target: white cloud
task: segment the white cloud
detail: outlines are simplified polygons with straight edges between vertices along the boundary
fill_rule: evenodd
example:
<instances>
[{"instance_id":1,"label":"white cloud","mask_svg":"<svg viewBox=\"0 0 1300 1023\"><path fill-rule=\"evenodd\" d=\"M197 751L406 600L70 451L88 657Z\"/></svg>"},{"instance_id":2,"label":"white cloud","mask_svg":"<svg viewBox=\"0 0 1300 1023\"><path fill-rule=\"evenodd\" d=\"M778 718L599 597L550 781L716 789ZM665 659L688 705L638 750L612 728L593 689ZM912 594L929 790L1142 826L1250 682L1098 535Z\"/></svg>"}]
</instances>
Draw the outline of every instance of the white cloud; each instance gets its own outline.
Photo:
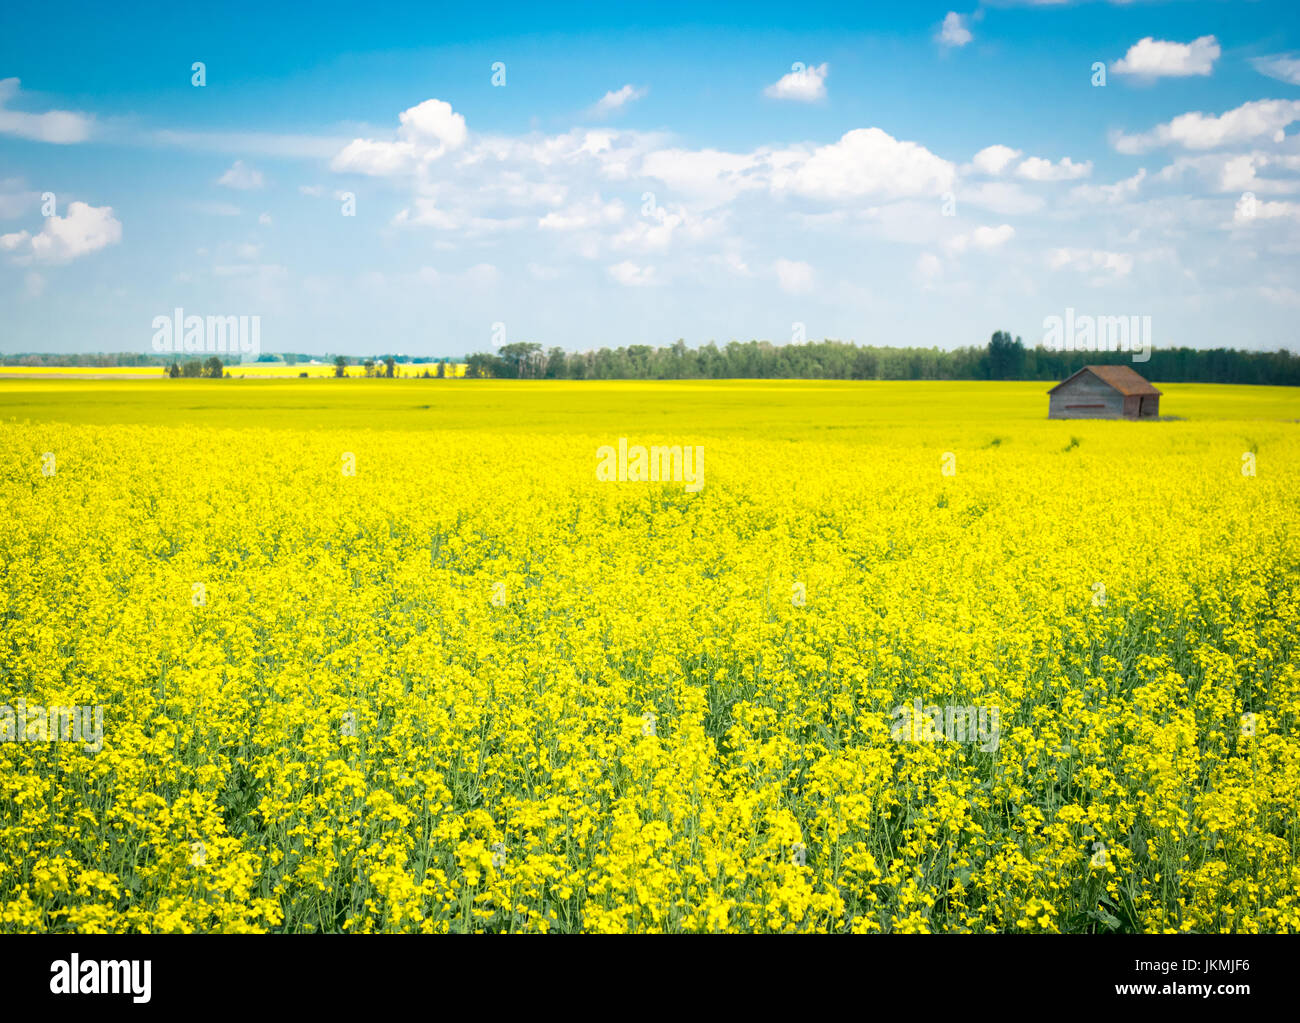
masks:
<instances>
[{"instance_id":1,"label":"white cloud","mask_svg":"<svg viewBox=\"0 0 1300 1023\"><path fill-rule=\"evenodd\" d=\"M826 95L825 80L828 73L828 63L793 70L765 89L764 95L776 99L785 99L803 102L812 102L824 99Z\"/></svg>"},{"instance_id":2,"label":"white cloud","mask_svg":"<svg viewBox=\"0 0 1300 1023\"><path fill-rule=\"evenodd\" d=\"M1262 220L1282 218L1293 218L1300 219L1300 203L1280 201L1249 201L1244 197L1239 199L1234 208L1234 223L1238 224L1256 222Z\"/></svg>"},{"instance_id":3,"label":"white cloud","mask_svg":"<svg viewBox=\"0 0 1300 1023\"><path fill-rule=\"evenodd\" d=\"M1188 174L1195 176L1205 188L1214 192L1237 192L1246 190L1278 193L1293 192L1300 188L1300 181L1259 177L1257 171L1272 166L1287 170L1300 170L1300 157L1253 151L1249 153L1224 154L1218 153L1194 156L1180 156L1154 176L1161 182L1181 181Z\"/></svg>"},{"instance_id":4,"label":"white cloud","mask_svg":"<svg viewBox=\"0 0 1300 1023\"><path fill-rule=\"evenodd\" d=\"M1300 57L1291 54L1283 55L1263 56L1252 59L1251 64L1260 73L1272 78L1294 85L1300 85Z\"/></svg>"},{"instance_id":5,"label":"white cloud","mask_svg":"<svg viewBox=\"0 0 1300 1023\"><path fill-rule=\"evenodd\" d=\"M1046 203L1042 197L1027 191L1016 182L986 182L973 188L963 187L957 194L958 201L964 204L968 203L1004 215L1015 215L1033 213L1042 209Z\"/></svg>"},{"instance_id":6,"label":"white cloud","mask_svg":"<svg viewBox=\"0 0 1300 1023\"><path fill-rule=\"evenodd\" d=\"M936 38L944 47L962 47L973 41L973 36L968 27L966 17L955 12L948 12L943 20Z\"/></svg>"},{"instance_id":7,"label":"white cloud","mask_svg":"<svg viewBox=\"0 0 1300 1023\"><path fill-rule=\"evenodd\" d=\"M1079 185L1070 192L1071 198L1086 202L1115 204L1135 197L1141 184L1147 177L1146 168L1140 168L1138 172L1132 176L1110 185Z\"/></svg>"},{"instance_id":8,"label":"white cloud","mask_svg":"<svg viewBox=\"0 0 1300 1023\"><path fill-rule=\"evenodd\" d=\"M745 190L766 187L759 173L764 160L756 154L735 154L712 149L693 150L667 149L648 153L641 162L640 173L662 181L675 192L684 192L694 197L714 202L729 201Z\"/></svg>"},{"instance_id":9,"label":"white cloud","mask_svg":"<svg viewBox=\"0 0 1300 1023\"><path fill-rule=\"evenodd\" d=\"M780 288L790 294L803 294L808 292L812 289L814 276L813 268L806 262L788 260L783 258L775 261L773 268L776 274Z\"/></svg>"},{"instance_id":10,"label":"white cloud","mask_svg":"<svg viewBox=\"0 0 1300 1023\"><path fill-rule=\"evenodd\" d=\"M121 223L113 216L111 207L93 207L83 202L75 201L69 205L66 217L52 216L47 218L41 231L34 236L26 231L0 235L0 249L16 253L20 262L64 263L119 242L121 238Z\"/></svg>"},{"instance_id":11,"label":"white cloud","mask_svg":"<svg viewBox=\"0 0 1300 1023\"><path fill-rule=\"evenodd\" d=\"M0 133L37 141L58 144L69 144L82 142L89 138L93 129L93 118L83 114L68 111L54 110L36 114L9 110L5 106L8 100L18 95L20 83L18 78L0 79Z\"/></svg>"},{"instance_id":12,"label":"white cloud","mask_svg":"<svg viewBox=\"0 0 1300 1023\"><path fill-rule=\"evenodd\" d=\"M809 197L836 200L865 196L888 198L919 195L938 195L950 189L955 178L955 167L917 143L898 140L875 127L849 131L836 143L819 147L809 156L794 150L773 155L778 166L772 177L772 186L777 192L786 190Z\"/></svg>"},{"instance_id":13,"label":"white cloud","mask_svg":"<svg viewBox=\"0 0 1300 1023\"><path fill-rule=\"evenodd\" d=\"M645 88L637 88L627 84L616 90L609 91L596 103L592 109L593 114L597 116L607 116L620 110L629 103L644 97L649 90Z\"/></svg>"},{"instance_id":14,"label":"white cloud","mask_svg":"<svg viewBox=\"0 0 1300 1023\"><path fill-rule=\"evenodd\" d=\"M1099 271L1114 277L1127 276L1133 268L1134 260L1133 255L1100 250L1091 250L1072 248L1057 248L1050 252L1048 258L1048 266L1054 270L1069 269L1081 272Z\"/></svg>"},{"instance_id":15,"label":"white cloud","mask_svg":"<svg viewBox=\"0 0 1300 1023\"><path fill-rule=\"evenodd\" d=\"M994 144L979 151L972 159L970 168L980 173L992 176L1000 175L1013 160L1021 155L1021 151L1001 144Z\"/></svg>"},{"instance_id":16,"label":"white cloud","mask_svg":"<svg viewBox=\"0 0 1300 1023\"><path fill-rule=\"evenodd\" d=\"M920 280L923 286L931 284L939 279L943 272L943 263L934 253L925 252L918 258L915 268L915 274Z\"/></svg>"},{"instance_id":17,"label":"white cloud","mask_svg":"<svg viewBox=\"0 0 1300 1023\"><path fill-rule=\"evenodd\" d=\"M1158 146L1177 145L1187 149L1211 149L1226 145L1251 141L1265 136L1272 137L1300 118L1300 100L1282 100L1269 99L1248 102L1219 116L1198 112L1185 113L1145 134L1133 135L1116 134L1112 140L1115 150L1127 154L1142 153Z\"/></svg>"},{"instance_id":18,"label":"white cloud","mask_svg":"<svg viewBox=\"0 0 1300 1023\"><path fill-rule=\"evenodd\" d=\"M459 232L462 238L472 238L520 229L537 222L534 218L520 216L514 217L495 217L479 216L466 209L447 209L440 207L433 198L416 197L410 208L402 210L392 218L391 224L398 227L409 226L429 227L439 230Z\"/></svg>"},{"instance_id":19,"label":"white cloud","mask_svg":"<svg viewBox=\"0 0 1300 1023\"><path fill-rule=\"evenodd\" d=\"M462 115L455 113L449 103L436 99L429 99L399 114L400 134L412 141L439 145L449 149L455 149L463 145L467 137L466 123Z\"/></svg>"},{"instance_id":20,"label":"white cloud","mask_svg":"<svg viewBox=\"0 0 1300 1023\"><path fill-rule=\"evenodd\" d=\"M449 103L436 99L429 99L400 113L397 140L390 142L356 138L335 155L330 167L336 171L348 171L376 176L392 176L414 173L446 153L463 146L468 136L466 123L462 115L455 113Z\"/></svg>"},{"instance_id":21,"label":"white cloud","mask_svg":"<svg viewBox=\"0 0 1300 1023\"><path fill-rule=\"evenodd\" d=\"M734 246L716 258L727 271L734 275L742 277L752 277L752 270Z\"/></svg>"},{"instance_id":22,"label":"white cloud","mask_svg":"<svg viewBox=\"0 0 1300 1023\"><path fill-rule=\"evenodd\" d=\"M614 243L617 247L647 251L666 249L670 244L674 231L684 223L684 217L680 212L670 213L661 209L660 215L652 219L640 218L635 221L615 238Z\"/></svg>"},{"instance_id":23,"label":"white cloud","mask_svg":"<svg viewBox=\"0 0 1300 1023\"><path fill-rule=\"evenodd\" d=\"M336 171L353 172L382 177L413 173L418 167L420 160L419 152L414 144L407 142L382 142L364 139L355 139L336 155L331 162L331 169Z\"/></svg>"},{"instance_id":24,"label":"white cloud","mask_svg":"<svg viewBox=\"0 0 1300 1023\"><path fill-rule=\"evenodd\" d=\"M478 263L458 273L445 273L427 265L415 273L416 282L427 287L461 289L468 287L479 290L490 289L500 281L500 273L495 265L487 263Z\"/></svg>"},{"instance_id":25,"label":"white cloud","mask_svg":"<svg viewBox=\"0 0 1300 1023\"><path fill-rule=\"evenodd\" d=\"M1210 75L1215 61L1222 51L1214 35L1206 35L1186 44L1145 37L1129 48L1124 58L1110 65L1112 73L1133 75L1147 78L1201 76Z\"/></svg>"},{"instance_id":26,"label":"white cloud","mask_svg":"<svg viewBox=\"0 0 1300 1023\"><path fill-rule=\"evenodd\" d=\"M608 268L609 275L619 283L628 286L646 286L654 283L654 267L640 267L629 261L624 261Z\"/></svg>"},{"instance_id":27,"label":"white cloud","mask_svg":"<svg viewBox=\"0 0 1300 1023\"><path fill-rule=\"evenodd\" d=\"M259 215L258 221L259 225L268 226L272 223L272 219L269 213L264 212Z\"/></svg>"},{"instance_id":28,"label":"white cloud","mask_svg":"<svg viewBox=\"0 0 1300 1023\"><path fill-rule=\"evenodd\" d=\"M538 219L538 227L547 230L566 231L606 226L618 223L623 219L625 212L622 202L615 200L605 203L597 196L593 196L589 201L572 205L564 209L550 212Z\"/></svg>"},{"instance_id":29,"label":"white cloud","mask_svg":"<svg viewBox=\"0 0 1300 1023\"><path fill-rule=\"evenodd\" d=\"M264 187L264 178L261 172L245 165L242 160L236 160L232 166L218 179L217 184L237 190L252 190Z\"/></svg>"},{"instance_id":30,"label":"white cloud","mask_svg":"<svg viewBox=\"0 0 1300 1023\"><path fill-rule=\"evenodd\" d=\"M1093 166L1091 160L1076 164L1066 156L1055 164L1049 160L1037 157L1030 157L1020 163L1016 170L1017 175L1028 180L1043 182L1051 182L1077 179L1090 175Z\"/></svg>"},{"instance_id":31,"label":"white cloud","mask_svg":"<svg viewBox=\"0 0 1300 1023\"><path fill-rule=\"evenodd\" d=\"M959 254L969 249L989 250L1004 244L1014 236L1014 228L1006 223L996 227L980 226L970 233L957 235L945 241L945 247L950 254Z\"/></svg>"}]
</instances>

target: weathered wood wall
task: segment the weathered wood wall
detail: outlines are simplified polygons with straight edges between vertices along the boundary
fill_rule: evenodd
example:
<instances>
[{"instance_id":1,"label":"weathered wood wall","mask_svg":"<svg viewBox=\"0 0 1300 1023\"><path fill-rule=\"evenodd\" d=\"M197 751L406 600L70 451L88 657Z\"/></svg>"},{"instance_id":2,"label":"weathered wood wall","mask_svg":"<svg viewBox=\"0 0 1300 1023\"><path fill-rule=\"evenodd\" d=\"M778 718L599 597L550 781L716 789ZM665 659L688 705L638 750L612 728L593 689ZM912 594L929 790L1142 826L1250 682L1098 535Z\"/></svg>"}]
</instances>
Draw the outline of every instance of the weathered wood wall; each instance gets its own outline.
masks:
<instances>
[{"instance_id":1,"label":"weathered wood wall","mask_svg":"<svg viewBox=\"0 0 1300 1023\"><path fill-rule=\"evenodd\" d=\"M1123 395L1091 373L1087 373L1071 381L1050 395L1049 418L1122 418L1125 414L1125 399Z\"/></svg>"}]
</instances>

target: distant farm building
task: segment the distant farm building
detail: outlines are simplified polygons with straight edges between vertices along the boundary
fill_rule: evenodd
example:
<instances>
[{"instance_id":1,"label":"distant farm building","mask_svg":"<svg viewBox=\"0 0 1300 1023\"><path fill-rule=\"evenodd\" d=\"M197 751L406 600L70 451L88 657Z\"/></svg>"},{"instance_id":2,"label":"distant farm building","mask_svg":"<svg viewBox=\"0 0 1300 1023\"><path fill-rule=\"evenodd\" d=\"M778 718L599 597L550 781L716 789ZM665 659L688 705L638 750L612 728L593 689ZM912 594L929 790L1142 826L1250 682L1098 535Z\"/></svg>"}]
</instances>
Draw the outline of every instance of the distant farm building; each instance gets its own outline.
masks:
<instances>
[{"instance_id":1,"label":"distant farm building","mask_svg":"<svg viewBox=\"0 0 1300 1023\"><path fill-rule=\"evenodd\" d=\"M1090 365L1083 368L1049 390L1049 418L1060 419L1093 418L1157 418L1161 392L1131 368L1123 365Z\"/></svg>"}]
</instances>

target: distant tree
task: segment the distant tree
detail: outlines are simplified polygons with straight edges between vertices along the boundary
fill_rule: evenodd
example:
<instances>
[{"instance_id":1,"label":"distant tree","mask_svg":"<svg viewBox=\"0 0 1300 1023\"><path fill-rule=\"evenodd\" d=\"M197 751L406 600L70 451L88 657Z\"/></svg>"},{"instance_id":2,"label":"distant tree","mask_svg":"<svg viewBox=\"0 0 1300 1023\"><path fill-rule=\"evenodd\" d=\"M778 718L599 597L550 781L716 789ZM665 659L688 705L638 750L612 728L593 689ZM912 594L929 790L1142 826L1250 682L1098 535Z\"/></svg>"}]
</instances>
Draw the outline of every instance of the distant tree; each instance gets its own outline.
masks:
<instances>
[{"instance_id":1,"label":"distant tree","mask_svg":"<svg viewBox=\"0 0 1300 1023\"><path fill-rule=\"evenodd\" d=\"M443 360L439 360L437 367L437 379L446 379L446 362Z\"/></svg>"},{"instance_id":2,"label":"distant tree","mask_svg":"<svg viewBox=\"0 0 1300 1023\"><path fill-rule=\"evenodd\" d=\"M211 379L221 379L223 372L223 365L220 359L216 356L212 356L203 363L202 376Z\"/></svg>"},{"instance_id":3,"label":"distant tree","mask_svg":"<svg viewBox=\"0 0 1300 1023\"><path fill-rule=\"evenodd\" d=\"M166 372L170 378L179 378L181 375L181 371L179 363L174 360L169 366Z\"/></svg>"},{"instance_id":4,"label":"distant tree","mask_svg":"<svg viewBox=\"0 0 1300 1023\"><path fill-rule=\"evenodd\" d=\"M396 361L392 356L388 356L383 359L385 370L384 376L390 380L395 377L395 371Z\"/></svg>"},{"instance_id":5,"label":"distant tree","mask_svg":"<svg viewBox=\"0 0 1300 1023\"><path fill-rule=\"evenodd\" d=\"M989 378L1001 380L1018 378L1023 370L1025 359L1024 345L1018 337L1013 341L1010 334L1004 331L997 331L992 335L987 348L989 374Z\"/></svg>"},{"instance_id":6,"label":"distant tree","mask_svg":"<svg viewBox=\"0 0 1300 1023\"><path fill-rule=\"evenodd\" d=\"M475 353L467 357L467 365L466 376L473 378L483 378L505 376L509 374L511 367L502 359L490 353Z\"/></svg>"},{"instance_id":7,"label":"distant tree","mask_svg":"<svg viewBox=\"0 0 1300 1023\"><path fill-rule=\"evenodd\" d=\"M500 350L500 361L504 363L507 368L506 375L522 378L532 375L541 354L541 345L536 343L517 342L503 346Z\"/></svg>"},{"instance_id":8,"label":"distant tree","mask_svg":"<svg viewBox=\"0 0 1300 1023\"><path fill-rule=\"evenodd\" d=\"M335 358L334 363L334 374L335 378L342 378L347 376L347 371L348 361L346 357L340 355Z\"/></svg>"}]
</instances>

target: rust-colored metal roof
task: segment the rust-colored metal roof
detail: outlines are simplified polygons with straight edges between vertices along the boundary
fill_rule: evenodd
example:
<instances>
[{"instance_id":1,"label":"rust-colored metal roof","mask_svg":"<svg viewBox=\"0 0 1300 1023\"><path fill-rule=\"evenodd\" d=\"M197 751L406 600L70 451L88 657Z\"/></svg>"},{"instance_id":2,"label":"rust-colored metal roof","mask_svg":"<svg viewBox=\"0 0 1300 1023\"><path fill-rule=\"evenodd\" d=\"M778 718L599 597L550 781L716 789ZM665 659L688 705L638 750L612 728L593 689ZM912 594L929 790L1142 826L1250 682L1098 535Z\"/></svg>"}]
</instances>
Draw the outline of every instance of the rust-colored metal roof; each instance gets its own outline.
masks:
<instances>
[{"instance_id":1,"label":"rust-colored metal roof","mask_svg":"<svg viewBox=\"0 0 1300 1023\"><path fill-rule=\"evenodd\" d=\"M1130 367L1125 365L1090 365L1084 367L1048 391L1049 395L1080 375L1088 371L1125 396L1150 395L1160 395L1162 392L1155 388L1144 378Z\"/></svg>"}]
</instances>

